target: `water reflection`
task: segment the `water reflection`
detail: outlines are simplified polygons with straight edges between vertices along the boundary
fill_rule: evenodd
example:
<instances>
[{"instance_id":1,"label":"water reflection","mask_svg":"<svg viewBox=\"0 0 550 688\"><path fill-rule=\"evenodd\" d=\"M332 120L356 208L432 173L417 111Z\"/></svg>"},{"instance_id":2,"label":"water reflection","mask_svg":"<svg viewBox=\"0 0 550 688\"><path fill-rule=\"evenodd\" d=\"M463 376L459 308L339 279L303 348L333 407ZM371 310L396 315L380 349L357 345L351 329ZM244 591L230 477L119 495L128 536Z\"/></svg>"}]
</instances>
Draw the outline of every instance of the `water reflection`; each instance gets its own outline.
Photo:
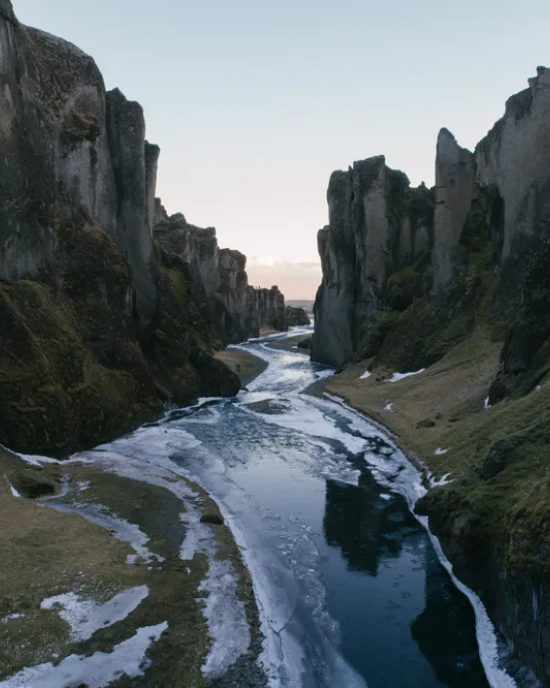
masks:
<instances>
[{"instance_id":1,"label":"water reflection","mask_svg":"<svg viewBox=\"0 0 550 688\"><path fill-rule=\"evenodd\" d=\"M440 681L451 688L461 688L466 685L476 688L486 688L488 684L482 670L476 639L470 629L475 626L474 612L468 604L464 605L464 597L454 586L450 585L448 575L440 565L430 548L426 548L425 564L426 580L425 596L427 605L411 625L411 634L424 655L432 665Z\"/></svg>"},{"instance_id":2,"label":"water reflection","mask_svg":"<svg viewBox=\"0 0 550 688\"><path fill-rule=\"evenodd\" d=\"M488 688L478 653L473 612L468 601L453 585L446 571L441 567L427 535L410 512L403 497L385 493L369 471L363 468L357 487L327 480L323 528L329 553L324 574L328 584L330 613L340 623L344 653L348 661L367 678L369 688L466 688Z\"/></svg>"}]
</instances>

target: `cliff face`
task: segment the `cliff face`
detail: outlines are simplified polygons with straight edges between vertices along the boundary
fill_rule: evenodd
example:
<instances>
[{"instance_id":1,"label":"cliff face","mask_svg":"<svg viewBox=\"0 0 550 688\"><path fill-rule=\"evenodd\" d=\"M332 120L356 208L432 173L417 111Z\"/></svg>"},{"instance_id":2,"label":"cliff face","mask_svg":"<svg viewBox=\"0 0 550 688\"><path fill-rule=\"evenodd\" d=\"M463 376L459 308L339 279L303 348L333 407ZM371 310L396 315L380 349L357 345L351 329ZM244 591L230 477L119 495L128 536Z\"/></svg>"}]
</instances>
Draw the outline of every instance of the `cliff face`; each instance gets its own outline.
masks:
<instances>
[{"instance_id":1,"label":"cliff face","mask_svg":"<svg viewBox=\"0 0 550 688\"><path fill-rule=\"evenodd\" d=\"M310 318L309 317L304 309L300 307L286 306L286 320L288 327L307 326L311 324Z\"/></svg>"},{"instance_id":2,"label":"cliff face","mask_svg":"<svg viewBox=\"0 0 550 688\"><path fill-rule=\"evenodd\" d=\"M0 96L0 364L0 442L15 449L59 455L96 442L135 425L161 410L163 400L186 404L198 394L236 393L240 385L234 375L211 357L211 327L204 314L202 291L196 287L186 263L155 246L152 235L153 223L161 212L154 199L159 148L146 142L143 111L137 103L130 102L117 90L107 93L94 60L68 42L18 24L8 0L4 0L0 8L0 67L4 84Z\"/></svg>"},{"instance_id":3,"label":"cliff face","mask_svg":"<svg viewBox=\"0 0 550 688\"><path fill-rule=\"evenodd\" d=\"M285 298L276 286L270 289L249 287L246 269L246 256L239 251L228 249L219 249L215 229L211 228L204 229L188 224L183 215L175 215L159 222L154 229L155 238L167 250L178 255L190 265L209 298L217 336L223 344L237 343L253 337L258 337L263 329L287 331Z\"/></svg>"},{"instance_id":4,"label":"cliff face","mask_svg":"<svg viewBox=\"0 0 550 688\"><path fill-rule=\"evenodd\" d=\"M388 301L411 298L405 293L409 288L414 296L419 267L427 261L433 244L433 192L422 186L416 189L412 188L406 175L388 168L382 155L355 163L347 172L334 172L330 180L327 195L329 210L329 225L319 232L318 243L322 263L323 279L315 304L315 333L312 346L312 359L339 367L349 361L360 346L367 324L387 307ZM401 281L411 282L406 289L402 289ZM395 275L393 292L390 279Z\"/></svg>"},{"instance_id":5,"label":"cliff face","mask_svg":"<svg viewBox=\"0 0 550 688\"><path fill-rule=\"evenodd\" d=\"M429 371L428 387L459 358L464 366L480 367L476 374L486 382L481 397L467 400L468 384L463 389L451 418L439 412L425 421L436 437L453 437L448 463L438 458L442 473L452 471L452 484L432 489L416 508L429 516L432 530L438 535L459 576L480 594L491 617L517 657L530 666L544 685L550 685L548 613L548 501L540 496L547 488L546 459L548 448L547 391L550 369L550 284L548 276L550 225L550 70L538 68L536 77L529 80L529 88L507 100L505 113L472 153L460 147L450 132L442 130L437 141L435 205L429 209L430 192L423 190L425 213L412 219L409 200L420 196L386 168L381 157L357 164L347 173L334 173L329 184L329 226L318 234L324 278L316 300L313 358L338 366L368 358L369 370L417 371L438 363L438 372ZM417 438L411 429L412 443L426 441L432 450L422 458L432 466L433 443ZM501 350L499 370L495 375L493 350ZM455 391L437 386L442 402ZM410 234L399 232L405 225L411 227ZM418 380L418 398L422 395L422 383Z\"/></svg>"}]
</instances>

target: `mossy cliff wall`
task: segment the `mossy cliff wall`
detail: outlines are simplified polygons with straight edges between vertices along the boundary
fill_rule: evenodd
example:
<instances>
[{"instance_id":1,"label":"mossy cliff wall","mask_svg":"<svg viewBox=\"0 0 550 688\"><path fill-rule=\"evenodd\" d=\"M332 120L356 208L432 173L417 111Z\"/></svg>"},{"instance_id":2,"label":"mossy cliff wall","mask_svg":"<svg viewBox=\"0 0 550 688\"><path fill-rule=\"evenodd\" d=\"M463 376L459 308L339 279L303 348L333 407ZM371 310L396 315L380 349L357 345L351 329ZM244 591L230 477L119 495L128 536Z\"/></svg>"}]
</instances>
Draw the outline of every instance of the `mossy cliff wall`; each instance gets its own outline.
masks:
<instances>
[{"instance_id":1,"label":"mossy cliff wall","mask_svg":"<svg viewBox=\"0 0 550 688\"><path fill-rule=\"evenodd\" d=\"M348 172L334 172L330 180L327 195L329 210L329 225L319 232L318 243L322 263L323 281L318 291L315 307L315 333L312 346L312 359L339 367L349 361L363 345L362 341L366 335L365 325L388 307L393 298L408 305L416 293L416 285L411 285L411 294L400 293L399 274L407 270L419 275L427 264L433 243L433 221L434 193L423 185L412 189L406 175L387 166L383 155L354 163ZM397 275L392 296L389 281L392 275Z\"/></svg>"},{"instance_id":2,"label":"mossy cliff wall","mask_svg":"<svg viewBox=\"0 0 550 688\"><path fill-rule=\"evenodd\" d=\"M154 198L159 148L146 142L143 109L116 90L107 94L101 74L92 58L68 42L18 23L8 0L0 5L0 257L0 443L17 450L62 455L113 436L162 411L164 402L188 403L199 394L234 394L240 386L237 377L210 356L215 339L204 303L204 289L195 283L188 264L154 244L153 223L161 212Z\"/></svg>"},{"instance_id":3,"label":"mossy cliff wall","mask_svg":"<svg viewBox=\"0 0 550 688\"><path fill-rule=\"evenodd\" d=\"M216 333L219 340L225 344L240 342L252 337L258 337L261 331L265 329L284 331L288 329L286 319L286 309L284 297L276 286L269 289L253 287L249 285L246 269L247 257L239 251L219 248L215 228L200 228L188 223L183 215L179 214L168 217L161 213L158 222L154 228L155 239L167 250L180 256L190 264L197 278L202 284L210 302L213 321L216 325Z\"/></svg>"},{"instance_id":4,"label":"mossy cliff wall","mask_svg":"<svg viewBox=\"0 0 550 688\"><path fill-rule=\"evenodd\" d=\"M472 420L461 436L457 429L446 467L454 482L430 491L417 508L430 516L430 523L462 578L480 593L494 622L518 657L534 670L544 685L550 685L550 568L548 564L550 501L541 495L547 490L548 408L544 391L550 378L550 70L540 67L526 90L509 98L502 117L472 153L460 147L450 132L441 130L436 150L436 188L432 191L411 190L401 177L387 169L381 157L355 163L351 171L334 173L329 184L329 225L318 234L324 278L316 300L312 358L339 366L368 359L369 370L409 372L427 368L478 341L489 350L501 349L499 371L479 370L489 382L475 408L463 408ZM495 409L483 418L483 431L476 430L484 401ZM420 215L409 210L421 193L424 201ZM467 467L452 462L463 450ZM457 418L441 419L452 431ZM452 384L442 394L454 395Z\"/></svg>"}]
</instances>

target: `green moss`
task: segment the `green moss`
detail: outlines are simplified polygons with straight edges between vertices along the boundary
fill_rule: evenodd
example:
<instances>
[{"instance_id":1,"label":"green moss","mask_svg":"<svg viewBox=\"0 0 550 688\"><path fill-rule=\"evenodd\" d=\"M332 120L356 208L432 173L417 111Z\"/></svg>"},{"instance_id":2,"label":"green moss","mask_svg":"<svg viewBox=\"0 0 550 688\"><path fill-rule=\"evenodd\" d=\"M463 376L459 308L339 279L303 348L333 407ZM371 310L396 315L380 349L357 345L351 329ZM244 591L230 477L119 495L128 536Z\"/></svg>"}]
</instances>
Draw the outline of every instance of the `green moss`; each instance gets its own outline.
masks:
<instances>
[{"instance_id":1,"label":"green moss","mask_svg":"<svg viewBox=\"0 0 550 688\"><path fill-rule=\"evenodd\" d=\"M415 298L420 295L421 279L421 275L412 268L409 268L395 273L389 278L387 286L387 298L389 307L399 311L404 310L411 305Z\"/></svg>"}]
</instances>

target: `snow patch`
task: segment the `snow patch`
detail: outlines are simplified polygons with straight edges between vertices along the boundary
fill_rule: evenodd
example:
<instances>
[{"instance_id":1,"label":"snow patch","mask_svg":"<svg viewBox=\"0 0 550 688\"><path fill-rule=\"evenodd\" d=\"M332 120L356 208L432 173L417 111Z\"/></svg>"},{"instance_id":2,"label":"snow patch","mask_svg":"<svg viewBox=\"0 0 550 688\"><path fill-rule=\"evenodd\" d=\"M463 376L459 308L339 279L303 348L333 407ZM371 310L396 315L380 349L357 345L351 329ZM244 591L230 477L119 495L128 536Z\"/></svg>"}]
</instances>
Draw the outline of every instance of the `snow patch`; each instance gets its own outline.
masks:
<instances>
[{"instance_id":1,"label":"snow patch","mask_svg":"<svg viewBox=\"0 0 550 688\"><path fill-rule=\"evenodd\" d=\"M70 655L55 666L51 662L24 669L17 674L0 683L0 688L65 688L69 686L85 684L89 688L103 688L122 676L133 678L144 675L146 653L153 642L157 641L168 628L168 623L164 622L160 624L139 629L134 636L114 647L111 653L98 652L91 656Z\"/></svg>"},{"instance_id":2,"label":"snow patch","mask_svg":"<svg viewBox=\"0 0 550 688\"><path fill-rule=\"evenodd\" d=\"M490 402L490 398L488 395L484 401L483 405L483 409L485 410L489 410L491 407Z\"/></svg>"},{"instance_id":3,"label":"snow patch","mask_svg":"<svg viewBox=\"0 0 550 688\"><path fill-rule=\"evenodd\" d=\"M212 642L208 655L202 668L203 674L207 680L218 678L243 655L247 652L251 641L250 630L247 621L244 603L238 598L238 578L230 562L211 558L207 576L198 589L209 593L203 612L207 620Z\"/></svg>"},{"instance_id":4,"label":"snow patch","mask_svg":"<svg viewBox=\"0 0 550 688\"><path fill-rule=\"evenodd\" d=\"M438 448L434 451L434 455L439 456L447 454L449 452L449 448Z\"/></svg>"},{"instance_id":5,"label":"snow patch","mask_svg":"<svg viewBox=\"0 0 550 688\"><path fill-rule=\"evenodd\" d=\"M372 373L371 372L367 370L358 378L361 380L362 380L370 378L372 375Z\"/></svg>"},{"instance_id":6,"label":"snow patch","mask_svg":"<svg viewBox=\"0 0 550 688\"><path fill-rule=\"evenodd\" d=\"M452 474L449 472L441 477L440 479L437 479L432 476L428 476L430 486L433 487L444 486L449 484L453 481L448 478Z\"/></svg>"},{"instance_id":7,"label":"snow patch","mask_svg":"<svg viewBox=\"0 0 550 688\"><path fill-rule=\"evenodd\" d=\"M107 530L114 531L115 536L120 540L124 542L128 542L137 554L128 556L127 563L135 563L139 556L147 562L156 561L161 562L165 560L159 555L152 553L147 546L149 539L147 535L135 524L129 522L108 513L104 513L98 508L90 505L84 506L72 506L51 502L44 506L61 512L70 513L75 513L87 520L98 525Z\"/></svg>"},{"instance_id":8,"label":"snow patch","mask_svg":"<svg viewBox=\"0 0 550 688\"><path fill-rule=\"evenodd\" d=\"M324 379L332 376L335 374L335 370L331 369L326 370L316 371L315 372L315 376L320 379Z\"/></svg>"},{"instance_id":9,"label":"snow patch","mask_svg":"<svg viewBox=\"0 0 550 688\"><path fill-rule=\"evenodd\" d=\"M393 407L394 403L393 402L389 402L384 408L384 411L391 412L393 412Z\"/></svg>"},{"instance_id":10,"label":"snow patch","mask_svg":"<svg viewBox=\"0 0 550 688\"><path fill-rule=\"evenodd\" d=\"M99 603L93 600L80 598L75 592L63 594L43 600L40 606L43 609L56 611L61 618L71 626L72 640L77 642L89 639L99 629L110 626L130 615L149 594L148 586L144 585L120 593L105 603Z\"/></svg>"},{"instance_id":11,"label":"snow patch","mask_svg":"<svg viewBox=\"0 0 550 688\"><path fill-rule=\"evenodd\" d=\"M14 498L19 498L23 497L21 495L12 484L8 477L6 475L4 476L9 486L11 493Z\"/></svg>"},{"instance_id":12,"label":"snow patch","mask_svg":"<svg viewBox=\"0 0 550 688\"><path fill-rule=\"evenodd\" d=\"M394 373L388 380L389 383L394 383L409 377L423 373L426 369L421 369L419 370L414 372L402 373Z\"/></svg>"}]
</instances>

